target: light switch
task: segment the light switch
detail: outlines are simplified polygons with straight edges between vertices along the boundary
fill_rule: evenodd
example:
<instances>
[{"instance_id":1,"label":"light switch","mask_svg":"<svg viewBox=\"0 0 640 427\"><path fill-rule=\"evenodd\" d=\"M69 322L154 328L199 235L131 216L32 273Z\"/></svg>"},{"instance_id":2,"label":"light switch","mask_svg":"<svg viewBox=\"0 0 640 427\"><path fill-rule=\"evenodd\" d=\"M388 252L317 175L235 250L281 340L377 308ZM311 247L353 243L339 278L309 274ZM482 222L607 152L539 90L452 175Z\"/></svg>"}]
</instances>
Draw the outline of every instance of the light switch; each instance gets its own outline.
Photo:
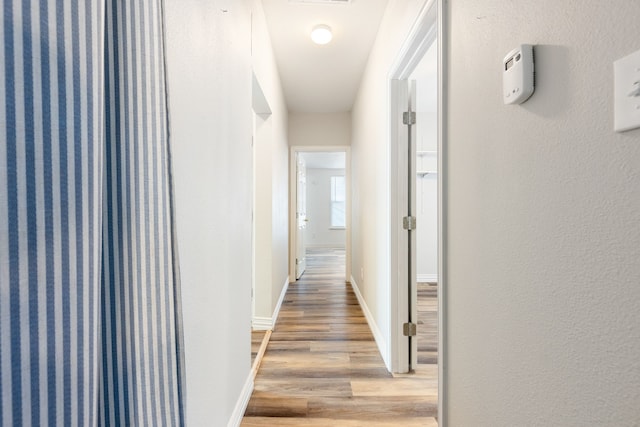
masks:
<instances>
[{"instance_id":1,"label":"light switch","mask_svg":"<svg viewBox=\"0 0 640 427\"><path fill-rule=\"evenodd\" d=\"M631 54L614 62L614 128L616 132L621 132L640 127L640 50Z\"/></svg>"}]
</instances>

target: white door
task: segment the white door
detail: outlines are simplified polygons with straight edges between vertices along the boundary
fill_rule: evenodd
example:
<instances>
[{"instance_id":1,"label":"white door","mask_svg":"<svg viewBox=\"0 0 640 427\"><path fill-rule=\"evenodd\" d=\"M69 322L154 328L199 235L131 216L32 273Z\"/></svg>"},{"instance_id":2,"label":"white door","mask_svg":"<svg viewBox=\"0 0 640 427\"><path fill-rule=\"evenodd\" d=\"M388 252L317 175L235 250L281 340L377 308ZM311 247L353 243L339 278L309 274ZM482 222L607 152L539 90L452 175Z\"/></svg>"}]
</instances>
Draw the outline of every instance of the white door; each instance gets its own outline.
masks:
<instances>
[{"instance_id":1,"label":"white door","mask_svg":"<svg viewBox=\"0 0 640 427\"><path fill-rule=\"evenodd\" d=\"M300 278L306 269L306 257L305 234L308 220L306 214L306 165L300 154L296 154L296 229L296 280Z\"/></svg>"},{"instance_id":2,"label":"white door","mask_svg":"<svg viewBox=\"0 0 640 427\"><path fill-rule=\"evenodd\" d=\"M409 219L403 226L408 234L407 236L408 264L407 269L408 275L407 279L408 305L407 309L408 315L408 324L417 326L418 321L417 316L417 255L416 242L417 233L416 229L418 225L415 220L417 216L416 203L416 181L417 177L416 162L417 151L416 146L416 93L417 85L415 79L408 82L408 101L407 114L403 114L403 123L408 127L407 138L407 207L406 215ZM417 366L417 337L415 331L408 334L409 342L409 359L408 364L410 371Z\"/></svg>"},{"instance_id":3,"label":"white door","mask_svg":"<svg viewBox=\"0 0 640 427\"><path fill-rule=\"evenodd\" d=\"M396 330L393 335L398 338L396 342L397 357L394 367L395 372L407 373L417 366L417 339L415 335L417 327L417 285L416 228L421 225L415 223L416 211L415 207L416 185L416 145L415 107L416 87L415 83L406 79L392 81L396 101L394 117L397 121L394 127L397 131L397 203L396 218L394 227L397 238L397 289L398 306Z\"/></svg>"}]
</instances>

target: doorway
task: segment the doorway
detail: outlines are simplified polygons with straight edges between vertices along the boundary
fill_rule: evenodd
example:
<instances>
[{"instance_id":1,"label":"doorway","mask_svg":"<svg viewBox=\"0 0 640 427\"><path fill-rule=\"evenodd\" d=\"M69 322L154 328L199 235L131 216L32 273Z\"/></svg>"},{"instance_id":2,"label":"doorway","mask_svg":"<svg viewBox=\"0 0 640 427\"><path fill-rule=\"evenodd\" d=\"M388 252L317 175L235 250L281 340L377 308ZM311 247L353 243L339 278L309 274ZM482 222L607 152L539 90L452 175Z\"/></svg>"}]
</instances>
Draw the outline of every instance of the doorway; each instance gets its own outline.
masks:
<instances>
[{"instance_id":1,"label":"doorway","mask_svg":"<svg viewBox=\"0 0 640 427\"><path fill-rule=\"evenodd\" d=\"M411 327L407 331L405 324L415 325L417 316L417 288L418 268L426 263L418 261L417 244L418 230L422 225L417 222L416 187L428 178L431 188L439 166L437 143L433 139L434 124L437 130L437 117L435 123L432 116L437 115L437 108L427 117L425 112L419 111L424 105L437 106L437 93L419 87L419 82L413 79L417 75L422 76L424 70L437 70L437 32L436 5L432 1L425 6L390 76L391 106L390 124L392 140L390 146L391 186L395 191L391 199L391 249L392 295L396 300L392 302L392 357L392 370L400 373L409 372L417 366L417 341ZM433 87L432 80L437 80L437 71L420 78L423 85ZM417 149L418 143L429 139L429 145ZM417 101L417 94L429 100ZM429 237L437 239L437 233Z\"/></svg>"},{"instance_id":2,"label":"doorway","mask_svg":"<svg viewBox=\"0 0 640 427\"><path fill-rule=\"evenodd\" d=\"M413 212L416 218L415 242L416 258L415 272L416 276L416 317L415 322L417 327L416 344L416 357L413 369L428 368L437 364L438 344L437 300L438 286L438 225L437 221L438 205L438 161L437 104L437 43L433 42L409 78L409 80L415 82L415 97L414 107L416 115L415 136L412 152L415 163L414 174L412 175L415 204Z\"/></svg>"},{"instance_id":3,"label":"doorway","mask_svg":"<svg viewBox=\"0 0 640 427\"><path fill-rule=\"evenodd\" d=\"M328 147L291 147L290 180L290 278L297 280L304 274L308 251L318 250L337 249L346 253L344 270L345 280L349 281L350 273L350 157L349 147L341 146L332 146Z\"/></svg>"},{"instance_id":4,"label":"doorway","mask_svg":"<svg viewBox=\"0 0 640 427\"><path fill-rule=\"evenodd\" d=\"M443 107L443 41L442 23L443 1L435 0L426 3L391 69L390 75L390 126L391 132L390 155L391 181L391 294L392 368L395 373L413 372L423 364L430 366L438 385L439 424L443 426L442 411L444 394L443 367L444 340L443 305L445 287L443 226L443 142L442 127L444 111Z\"/></svg>"}]
</instances>

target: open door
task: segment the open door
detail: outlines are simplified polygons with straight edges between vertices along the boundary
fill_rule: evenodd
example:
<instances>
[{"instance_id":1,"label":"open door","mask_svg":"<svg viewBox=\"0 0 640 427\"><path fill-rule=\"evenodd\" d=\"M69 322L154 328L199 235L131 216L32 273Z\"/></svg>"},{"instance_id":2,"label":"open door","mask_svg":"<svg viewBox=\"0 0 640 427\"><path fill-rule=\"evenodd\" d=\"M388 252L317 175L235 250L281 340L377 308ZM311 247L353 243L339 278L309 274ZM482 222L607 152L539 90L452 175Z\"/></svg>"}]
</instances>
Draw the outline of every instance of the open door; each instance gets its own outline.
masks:
<instances>
[{"instance_id":1,"label":"open door","mask_svg":"<svg viewBox=\"0 0 640 427\"><path fill-rule=\"evenodd\" d=\"M417 284L416 227L416 179L416 115L415 111L416 83L407 79L392 80L392 87L395 99L393 117L396 122L393 127L397 133L397 146L395 152L397 156L397 175L394 180L397 191L397 204L394 210L394 223L392 233L395 237L394 248L395 256L393 269L398 273L395 277L397 281L397 315L393 333L396 351L394 356L393 367L394 372L405 373L414 369L417 363Z\"/></svg>"},{"instance_id":2,"label":"open door","mask_svg":"<svg viewBox=\"0 0 640 427\"><path fill-rule=\"evenodd\" d=\"M418 190L424 189L424 177L429 176L430 182L442 169L444 135L442 131L445 118L443 73L446 49L442 49L443 42L444 0L426 2L401 48L390 74L390 108L389 123L391 136L389 150L390 178L390 276L391 338L390 367L393 373L403 373L423 369L418 362L418 354L423 358L424 354L418 352L417 331L423 328L434 332L427 323L418 325L418 259L424 261L423 255L418 258L416 249L418 245L418 231L427 225L424 214L414 222L418 212L416 208ZM437 294L437 316L438 425L446 425L442 410L445 397L443 375L444 332L443 323L443 296L445 292L444 239L443 179L437 179L437 252L437 269L433 272L424 270L422 276L433 273L438 283ZM436 138L438 143L425 142L425 138ZM418 154L420 157L420 169L416 168ZM433 55L426 59L427 53L431 48ZM434 307L431 299L429 305L431 312ZM418 79L419 85L412 83L412 79ZM424 312L424 305L420 305L420 312ZM413 120L414 111L417 117Z\"/></svg>"},{"instance_id":3,"label":"open door","mask_svg":"<svg viewBox=\"0 0 640 427\"><path fill-rule=\"evenodd\" d=\"M413 370L417 364L417 269L416 230L417 226L416 215L416 107L416 96L417 82L413 80L404 80L403 84L407 85L406 111L402 112L402 125L406 127L405 147L399 147L406 152L406 187L407 201L402 223L403 232L406 236L406 245L407 251L406 262L407 311L405 316L406 321L403 325L403 335L407 337L408 355L408 371Z\"/></svg>"},{"instance_id":4,"label":"open door","mask_svg":"<svg viewBox=\"0 0 640 427\"><path fill-rule=\"evenodd\" d=\"M306 256L305 233L308 220L306 214L306 166L303 158L297 152L296 157L296 244L296 280L300 278L306 269Z\"/></svg>"}]
</instances>

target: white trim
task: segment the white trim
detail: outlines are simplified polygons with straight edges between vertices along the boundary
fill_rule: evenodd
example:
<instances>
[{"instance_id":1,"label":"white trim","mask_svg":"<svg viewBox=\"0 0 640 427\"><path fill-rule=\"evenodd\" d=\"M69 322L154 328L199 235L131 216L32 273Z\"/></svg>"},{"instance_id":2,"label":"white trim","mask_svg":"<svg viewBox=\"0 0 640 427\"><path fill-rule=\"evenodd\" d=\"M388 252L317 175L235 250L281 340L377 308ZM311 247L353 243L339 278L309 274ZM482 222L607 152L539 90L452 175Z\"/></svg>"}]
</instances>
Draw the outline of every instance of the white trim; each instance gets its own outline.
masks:
<instances>
[{"instance_id":1,"label":"white trim","mask_svg":"<svg viewBox=\"0 0 640 427\"><path fill-rule=\"evenodd\" d=\"M283 302L290 283L289 277L287 277L284 284L280 295L272 316L272 328L276 324L281 308Z\"/></svg>"},{"instance_id":2,"label":"white trim","mask_svg":"<svg viewBox=\"0 0 640 427\"><path fill-rule=\"evenodd\" d=\"M437 21L438 33L437 37L438 49L438 105L438 158L437 163L440 174L438 180L438 283L438 397L438 419L440 427L448 426L448 415L445 409L447 404L446 397L448 392L447 387L447 378L444 374L448 368L445 361L448 354L447 315L446 309L448 272L447 265L447 259L448 236L446 232L448 213L447 203L448 185L448 170L446 160L447 156L445 152L447 148L448 96L447 92L448 58L446 50L448 45L447 33L444 28L444 23L448 21L446 0L437 0Z\"/></svg>"},{"instance_id":3,"label":"white trim","mask_svg":"<svg viewBox=\"0 0 640 427\"><path fill-rule=\"evenodd\" d=\"M364 299L354 278L351 275L351 285L367 321L384 362L387 369L391 373L390 352L390 348L378 326Z\"/></svg>"},{"instance_id":4,"label":"white trim","mask_svg":"<svg viewBox=\"0 0 640 427\"><path fill-rule=\"evenodd\" d=\"M439 18L436 16L437 8L441 0L427 0L418 15L406 39L391 68L390 78L401 80L408 79L428 49L436 39L439 34L438 29ZM423 25L431 22L437 25Z\"/></svg>"},{"instance_id":5,"label":"white trim","mask_svg":"<svg viewBox=\"0 0 640 427\"><path fill-rule=\"evenodd\" d=\"M252 320L252 324L251 325L253 330L270 330L272 329L274 324L273 319L273 318L268 317L264 317L254 316Z\"/></svg>"},{"instance_id":6,"label":"white trim","mask_svg":"<svg viewBox=\"0 0 640 427\"><path fill-rule=\"evenodd\" d=\"M417 281L420 282L438 282L438 275L437 273L435 274L418 274L417 277Z\"/></svg>"},{"instance_id":7,"label":"white trim","mask_svg":"<svg viewBox=\"0 0 640 427\"><path fill-rule=\"evenodd\" d=\"M253 392L254 386L254 382L253 373L250 371L246 381L244 385L228 423L226 427L238 427L240 426L250 399Z\"/></svg>"},{"instance_id":8,"label":"white trim","mask_svg":"<svg viewBox=\"0 0 640 427\"><path fill-rule=\"evenodd\" d=\"M272 330L276 323L286 293L290 284L289 277L287 277L284 284L277 304L271 317L264 317L254 316L252 320L252 330Z\"/></svg>"}]
</instances>

